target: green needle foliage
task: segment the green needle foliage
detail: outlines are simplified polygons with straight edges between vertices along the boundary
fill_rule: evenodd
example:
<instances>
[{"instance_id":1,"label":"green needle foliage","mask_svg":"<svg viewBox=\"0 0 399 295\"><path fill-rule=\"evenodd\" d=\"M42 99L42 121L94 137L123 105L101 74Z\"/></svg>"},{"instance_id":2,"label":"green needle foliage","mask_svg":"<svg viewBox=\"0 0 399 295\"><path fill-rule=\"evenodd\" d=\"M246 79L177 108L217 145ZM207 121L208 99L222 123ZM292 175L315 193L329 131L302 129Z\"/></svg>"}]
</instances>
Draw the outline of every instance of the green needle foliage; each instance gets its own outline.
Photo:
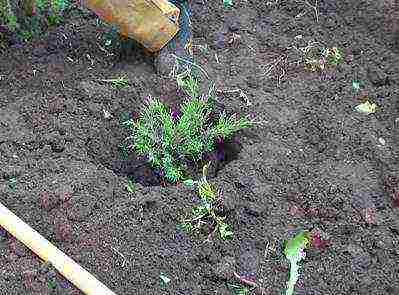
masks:
<instances>
[{"instance_id":1,"label":"green needle foliage","mask_svg":"<svg viewBox=\"0 0 399 295\"><path fill-rule=\"evenodd\" d=\"M234 295L249 295L251 291L251 289L247 287L239 285L227 284L229 288L230 289L231 289Z\"/></svg>"},{"instance_id":2,"label":"green needle foliage","mask_svg":"<svg viewBox=\"0 0 399 295\"><path fill-rule=\"evenodd\" d=\"M18 27L18 21L16 16L13 11L11 4L11 1L7 0L0 0L0 25L2 25L7 26L10 30L15 31Z\"/></svg>"},{"instance_id":3,"label":"green needle foliage","mask_svg":"<svg viewBox=\"0 0 399 295\"><path fill-rule=\"evenodd\" d=\"M129 80L125 77L118 77L120 78L110 79L102 79L101 81L103 82L110 83L113 87L118 89L123 88L129 86Z\"/></svg>"},{"instance_id":4,"label":"green needle foliage","mask_svg":"<svg viewBox=\"0 0 399 295\"><path fill-rule=\"evenodd\" d=\"M216 208L219 201L219 195L215 187L210 183L208 181L206 177L209 164L208 164L203 167L203 175L202 179L198 181L194 181L190 179L185 181L184 183L189 186L198 186L198 194L201 201L201 204L193 208L191 212L191 217L183 219L181 226L184 230L190 233L197 233L201 231L202 225L206 224L206 221L210 219L215 225L213 232L218 232L219 236L222 240L227 240L232 238L234 234L229 225L225 221L226 218L218 215Z\"/></svg>"},{"instance_id":5,"label":"green needle foliage","mask_svg":"<svg viewBox=\"0 0 399 295\"><path fill-rule=\"evenodd\" d=\"M324 49L314 48L313 50L309 50L306 54L305 63L305 68L313 72L317 71L321 71L325 70L329 66L338 66L343 60L343 54L340 49L336 47L330 48L322 48Z\"/></svg>"},{"instance_id":6,"label":"green needle foliage","mask_svg":"<svg viewBox=\"0 0 399 295\"><path fill-rule=\"evenodd\" d=\"M19 2L11 0L0 0L0 25L17 34L25 41L31 41L32 38L39 36L44 33L47 28L58 25L62 23L64 12L71 6L72 0L26 0L22 2Z\"/></svg>"},{"instance_id":7,"label":"green needle foliage","mask_svg":"<svg viewBox=\"0 0 399 295\"><path fill-rule=\"evenodd\" d=\"M200 94L199 85L198 79L195 76L191 75L187 72L184 72L176 76L177 83L189 96L193 98L197 98Z\"/></svg>"},{"instance_id":8,"label":"green needle foliage","mask_svg":"<svg viewBox=\"0 0 399 295\"><path fill-rule=\"evenodd\" d=\"M336 47L332 47L331 49L326 49L325 51L325 55L329 63L335 66L339 65L343 60L343 54L340 49Z\"/></svg>"},{"instance_id":9,"label":"green needle foliage","mask_svg":"<svg viewBox=\"0 0 399 295\"><path fill-rule=\"evenodd\" d=\"M181 113L177 119L171 111L169 107L159 100L150 98L145 108L140 117L137 121L131 120L125 121L124 124L132 129L133 148L141 155L146 156L154 168L160 170L168 181L174 183L183 180L186 176L186 172L187 165L191 162L197 162L201 160L205 154L215 150L215 144L217 140L225 140L230 138L238 131L249 127L253 124L247 119L242 118L238 119L234 116L229 116L224 113L220 115L216 122L211 120L211 116L213 111L213 107L209 99L196 95L198 86L194 86L195 82L189 82L193 83L187 92L193 93L192 97L184 102L181 107Z\"/></svg>"}]
</instances>

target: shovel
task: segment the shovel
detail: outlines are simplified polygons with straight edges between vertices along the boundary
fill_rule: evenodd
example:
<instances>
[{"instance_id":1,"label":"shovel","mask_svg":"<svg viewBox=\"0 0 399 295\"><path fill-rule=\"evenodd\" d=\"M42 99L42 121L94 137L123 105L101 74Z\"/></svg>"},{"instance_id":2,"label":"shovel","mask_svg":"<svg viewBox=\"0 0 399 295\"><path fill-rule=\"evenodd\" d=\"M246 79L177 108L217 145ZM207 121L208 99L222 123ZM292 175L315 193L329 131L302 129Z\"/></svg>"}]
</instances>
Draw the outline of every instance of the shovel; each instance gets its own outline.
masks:
<instances>
[{"instance_id":1,"label":"shovel","mask_svg":"<svg viewBox=\"0 0 399 295\"><path fill-rule=\"evenodd\" d=\"M179 31L178 21L180 12L178 8L166 0L81 0L82 4L92 11L104 21L117 27L122 36L131 38L139 42L150 52L156 52L163 48Z\"/></svg>"}]
</instances>

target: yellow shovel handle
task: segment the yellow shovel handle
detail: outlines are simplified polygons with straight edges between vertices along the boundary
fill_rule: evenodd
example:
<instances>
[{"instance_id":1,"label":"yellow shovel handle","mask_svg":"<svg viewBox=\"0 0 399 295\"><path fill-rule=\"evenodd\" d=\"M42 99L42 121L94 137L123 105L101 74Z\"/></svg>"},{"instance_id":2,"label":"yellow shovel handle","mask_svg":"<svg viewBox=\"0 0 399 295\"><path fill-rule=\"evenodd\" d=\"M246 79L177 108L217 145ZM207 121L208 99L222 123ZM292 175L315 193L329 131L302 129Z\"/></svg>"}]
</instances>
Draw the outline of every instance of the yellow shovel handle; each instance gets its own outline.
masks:
<instances>
[{"instance_id":1,"label":"yellow shovel handle","mask_svg":"<svg viewBox=\"0 0 399 295\"><path fill-rule=\"evenodd\" d=\"M81 3L99 16L102 20L119 28L121 35L129 37L139 42L151 52L159 51L162 48L176 35L179 29L177 22L180 11L177 7L165 0L82 0Z\"/></svg>"},{"instance_id":2,"label":"yellow shovel handle","mask_svg":"<svg viewBox=\"0 0 399 295\"><path fill-rule=\"evenodd\" d=\"M24 222L14 214L1 203L0 204L0 226L2 227L36 254L43 260L50 263L67 279L83 292L84 294L91 295L115 295L115 293L113 292L82 267L47 240L36 231Z\"/></svg>"}]
</instances>

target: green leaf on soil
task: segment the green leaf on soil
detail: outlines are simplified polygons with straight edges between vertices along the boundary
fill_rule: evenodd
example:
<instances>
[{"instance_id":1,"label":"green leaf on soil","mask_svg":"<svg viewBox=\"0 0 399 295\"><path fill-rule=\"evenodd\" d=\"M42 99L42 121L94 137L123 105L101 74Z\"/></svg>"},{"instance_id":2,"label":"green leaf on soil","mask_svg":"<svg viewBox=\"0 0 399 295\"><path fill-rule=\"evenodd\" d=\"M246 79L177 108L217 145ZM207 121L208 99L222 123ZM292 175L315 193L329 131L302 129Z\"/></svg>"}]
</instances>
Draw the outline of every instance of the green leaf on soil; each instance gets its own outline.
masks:
<instances>
[{"instance_id":1,"label":"green leaf on soil","mask_svg":"<svg viewBox=\"0 0 399 295\"><path fill-rule=\"evenodd\" d=\"M305 258L305 254L304 249L308 247L310 243L311 239L309 232L305 231L302 231L293 238L287 241L285 245L284 253L286 257L290 262L290 275L288 283L287 281L287 286L286 295L293 295L295 285L299 277L298 271L300 267L298 263Z\"/></svg>"},{"instance_id":2,"label":"green leaf on soil","mask_svg":"<svg viewBox=\"0 0 399 295\"><path fill-rule=\"evenodd\" d=\"M356 93L357 92L360 90L360 82L358 81L353 81L352 84L352 86Z\"/></svg>"},{"instance_id":3,"label":"green leaf on soil","mask_svg":"<svg viewBox=\"0 0 399 295\"><path fill-rule=\"evenodd\" d=\"M186 179L188 180L184 180L183 182L186 186L193 187L197 182L191 179Z\"/></svg>"},{"instance_id":4,"label":"green leaf on soil","mask_svg":"<svg viewBox=\"0 0 399 295\"><path fill-rule=\"evenodd\" d=\"M13 177L9 179L8 182L8 186L10 190L15 191L16 189L17 179L14 177Z\"/></svg>"},{"instance_id":5,"label":"green leaf on soil","mask_svg":"<svg viewBox=\"0 0 399 295\"><path fill-rule=\"evenodd\" d=\"M367 101L355 107L355 110L361 113L370 114L375 113L377 108L377 105L374 103L370 103L370 101Z\"/></svg>"},{"instance_id":6,"label":"green leaf on soil","mask_svg":"<svg viewBox=\"0 0 399 295\"><path fill-rule=\"evenodd\" d=\"M160 278L165 285L166 285L172 280L165 275L166 274L161 273L160 276Z\"/></svg>"},{"instance_id":7,"label":"green leaf on soil","mask_svg":"<svg viewBox=\"0 0 399 295\"><path fill-rule=\"evenodd\" d=\"M224 7L229 8L233 6L233 1L231 0L223 0Z\"/></svg>"}]
</instances>

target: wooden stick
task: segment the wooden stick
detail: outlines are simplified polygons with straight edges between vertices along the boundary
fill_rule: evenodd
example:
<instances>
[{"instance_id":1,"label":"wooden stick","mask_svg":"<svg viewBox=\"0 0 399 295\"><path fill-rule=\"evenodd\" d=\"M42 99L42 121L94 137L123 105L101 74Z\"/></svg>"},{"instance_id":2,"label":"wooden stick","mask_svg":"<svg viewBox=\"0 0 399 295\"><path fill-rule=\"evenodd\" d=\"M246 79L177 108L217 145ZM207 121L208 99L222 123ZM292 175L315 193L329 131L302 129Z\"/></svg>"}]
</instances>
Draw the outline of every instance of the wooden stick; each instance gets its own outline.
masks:
<instances>
[{"instance_id":1,"label":"wooden stick","mask_svg":"<svg viewBox=\"0 0 399 295\"><path fill-rule=\"evenodd\" d=\"M50 263L67 279L83 292L88 295L117 295L109 289L92 275L73 260L61 251L32 228L15 215L0 202L0 226L2 227L36 254L43 260Z\"/></svg>"}]
</instances>

